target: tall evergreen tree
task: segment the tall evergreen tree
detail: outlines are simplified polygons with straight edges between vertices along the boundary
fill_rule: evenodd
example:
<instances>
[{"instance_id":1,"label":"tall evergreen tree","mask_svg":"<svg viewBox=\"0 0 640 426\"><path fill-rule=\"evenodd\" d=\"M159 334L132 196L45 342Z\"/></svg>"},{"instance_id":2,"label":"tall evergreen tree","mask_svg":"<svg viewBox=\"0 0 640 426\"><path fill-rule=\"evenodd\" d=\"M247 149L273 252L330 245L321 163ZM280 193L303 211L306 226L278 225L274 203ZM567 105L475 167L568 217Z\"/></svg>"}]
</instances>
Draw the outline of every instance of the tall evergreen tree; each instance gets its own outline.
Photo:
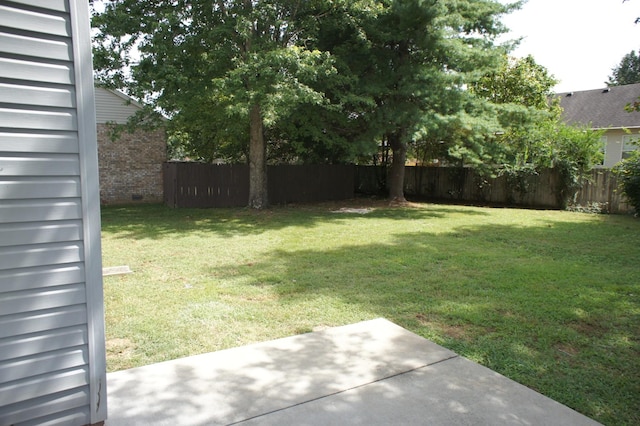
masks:
<instances>
[{"instance_id":1,"label":"tall evergreen tree","mask_svg":"<svg viewBox=\"0 0 640 426\"><path fill-rule=\"evenodd\" d=\"M637 54L634 50L625 55L617 66L612 69L612 74L607 82L604 82L609 86L616 86L629 84L640 83L640 49Z\"/></svg>"},{"instance_id":2,"label":"tall evergreen tree","mask_svg":"<svg viewBox=\"0 0 640 426\"><path fill-rule=\"evenodd\" d=\"M359 89L372 100L372 108L360 115L367 123L369 136L387 141L393 152L389 183L390 200L404 202L404 169L409 143L457 118L474 115L480 108L473 105L465 86L496 67L506 50L495 44L496 37L506 30L499 20L501 15L519 7L519 3L504 5L492 0L381 0L373 2L374 11L363 18L360 24L361 38L365 40L355 54L350 54L345 60L351 68L360 71Z\"/></svg>"}]
</instances>

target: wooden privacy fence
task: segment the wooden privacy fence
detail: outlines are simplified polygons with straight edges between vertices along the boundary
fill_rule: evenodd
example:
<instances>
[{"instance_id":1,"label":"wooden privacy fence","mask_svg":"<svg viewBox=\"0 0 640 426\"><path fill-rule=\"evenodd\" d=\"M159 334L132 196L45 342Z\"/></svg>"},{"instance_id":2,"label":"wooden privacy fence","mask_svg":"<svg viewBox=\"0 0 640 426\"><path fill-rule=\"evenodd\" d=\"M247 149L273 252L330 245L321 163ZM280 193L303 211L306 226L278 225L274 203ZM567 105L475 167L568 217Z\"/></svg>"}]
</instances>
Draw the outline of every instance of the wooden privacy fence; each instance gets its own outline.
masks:
<instances>
[{"instance_id":1,"label":"wooden privacy fence","mask_svg":"<svg viewBox=\"0 0 640 426\"><path fill-rule=\"evenodd\" d=\"M582 188L566 200L558 194L562 179L555 169L548 169L517 178L502 176L494 178L484 177L471 168L441 167L416 167L410 166L405 169L405 195L443 201L449 201L463 203L500 204L540 208L562 208L565 201L572 205L582 206L615 213L629 211L630 207L618 189L618 181L609 169L594 169L583 183ZM357 166L356 171L357 192L368 194L375 194L385 190L386 178L385 168L373 166Z\"/></svg>"},{"instance_id":2,"label":"wooden privacy fence","mask_svg":"<svg viewBox=\"0 0 640 426\"><path fill-rule=\"evenodd\" d=\"M566 199L559 195L561 179L557 170L549 169L515 178L504 176L494 178L484 177L471 168L437 167L418 167L408 166L405 175L405 195L447 202L508 205L539 208L561 209ZM282 166L268 166L268 184L269 200L271 204L304 203L354 198L355 193L380 195L386 191L386 169L377 166L322 165ZM164 196L165 204L172 207L238 207L247 205L249 193L249 169L247 165L214 165L208 164L171 162L164 164ZM568 198L569 204L614 213L630 211L630 207L618 190L618 182L609 169L594 169L579 191Z\"/></svg>"},{"instance_id":3,"label":"wooden privacy fence","mask_svg":"<svg viewBox=\"0 0 640 426\"><path fill-rule=\"evenodd\" d=\"M172 162L164 164L164 203L171 207L189 207L198 208L221 207L238 207L247 205L249 194L249 169L247 165L218 165L195 163ZM268 185L269 203L280 204L348 199L354 197L354 165L308 165L302 166L288 165L268 166Z\"/></svg>"},{"instance_id":4,"label":"wooden privacy fence","mask_svg":"<svg viewBox=\"0 0 640 426\"><path fill-rule=\"evenodd\" d=\"M619 189L619 182L610 169L597 169L592 171L588 179L583 182L582 188L578 191L573 200L573 203L580 206L585 206L596 203L606 205L607 209L610 213L625 213L629 212L633 209Z\"/></svg>"}]
</instances>

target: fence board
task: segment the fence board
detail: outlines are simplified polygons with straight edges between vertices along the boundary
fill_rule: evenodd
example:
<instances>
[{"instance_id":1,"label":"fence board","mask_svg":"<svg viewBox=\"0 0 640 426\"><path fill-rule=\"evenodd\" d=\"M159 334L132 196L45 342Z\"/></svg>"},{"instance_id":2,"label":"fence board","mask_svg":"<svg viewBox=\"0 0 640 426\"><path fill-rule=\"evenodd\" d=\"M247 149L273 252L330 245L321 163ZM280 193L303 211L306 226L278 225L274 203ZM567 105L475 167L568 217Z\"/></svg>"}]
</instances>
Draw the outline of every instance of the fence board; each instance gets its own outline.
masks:
<instances>
[{"instance_id":1,"label":"fence board","mask_svg":"<svg viewBox=\"0 0 640 426\"><path fill-rule=\"evenodd\" d=\"M196 163L185 163L171 162L164 165L164 193L165 204L171 207L200 208L221 207L238 207L247 205L249 194L249 169L247 165L216 165ZM268 167L268 187L270 204L282 204L304 202L314 202L354 198L354 166L314 165L308 166L281 165Z\"/></svg>"},{"instance_id":2,"label":"fence board","mask_svg":"<svg viewBox=\"0 0 640 426\"><path fill-rule=\"evenodd\" d=\"M586 206L592 205L595 203L602 205L608 211L612 213L622 213L630 211L631 207L619 189L619 182L613 173L608 169L594 169L584 182L582 187L575 196L573 201L575 205Z\"/></svg>"},{"instance_id":3,"label":"fence board","mask_svg":"<svg viewBox=\"0 0 640 426\"><path fill-rule=\"evenodd\" d=\"M553 169L542 170L517 182L511 181L504 175L495 178L483 177L470 168L436 167L421 167L407 166L405 172L405 192L407 196L422 197L428 199L453 202L499 204L540 208L561 208L562 202L556 191L560 183L560 175ZM629 212L630 207L618 189L618 182L610 169L594 169L583 182L583 186L569 201L571 205L589 207L597 203L600 209L612 213ZM356 166L356 187L359 193L368 194L379 194L384 188L386 177L384 168L376 166Z\"/></svg>"},{"instance_id":4,"label":"fence board","mask_svg":"<svg viewBox=\"0 0 640 426\"><path fill-rule=\"evenodd\" d=\"M554 169L546 169L516 181L503 176L492 178L481 176L474 169L447 167L407 167L405 177L405 192L408 196L423 197L428 199L462 203L497 204L539 208L561 208L563 203L557 193L561 178ZM386 182L386 169L375 166L327 165L282 165L268 167L268 182L269 200L271 204L306 203L353 198L356 191L363 194L378 194L384 190ZM247 165L219 165L171 162L164 165L164 203L171 207L209 208L214 207L238 207L247 205L249 184L249 170ZM569 203L588 207L597 203L601 209L612 213L627 212L630 208L617 188L618 182L609 169L595 169Z\"/></svg>"}]
</instances>

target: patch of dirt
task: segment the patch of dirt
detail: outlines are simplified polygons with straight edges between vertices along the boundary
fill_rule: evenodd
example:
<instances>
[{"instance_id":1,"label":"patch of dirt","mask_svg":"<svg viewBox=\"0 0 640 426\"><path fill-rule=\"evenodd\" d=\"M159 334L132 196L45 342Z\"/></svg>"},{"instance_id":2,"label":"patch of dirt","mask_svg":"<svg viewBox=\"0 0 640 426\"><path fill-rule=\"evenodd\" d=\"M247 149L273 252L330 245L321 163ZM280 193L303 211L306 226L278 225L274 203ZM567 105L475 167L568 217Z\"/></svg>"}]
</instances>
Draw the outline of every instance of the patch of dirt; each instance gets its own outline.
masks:
<instances>
[{"instance_id":1,"label":"patch of dirt","mask_svg":"<svg viewBox=\"0 0 640 426\"><path fill-rule=\"evenodd\" d=\"M124 356L130 356L133 352L135 350L135 346L131 340L122 338L116 338L114 339L108 339L106 342L106 349L107 353L115 355Z\"/></svg>"},{"instance_id":2,"label":"patch of dirt","mask_svg":"<svg viewBox=\"0 0 640 426\"><path fill-rule=\"evenodd\" d=\"M441 322L433 321L426 315L422 314L417 314L416 318L422 326L423 326L435 329L452 338L460 340L464 339L468 335L469 327L462 325L453 325L445 324Z\"/></svg>"},{"instance_id":3,"label":"patch of dirt","mask_svg":"<svg viewBox=\"0 0 640 426\"><path fill-rule=\"evenodd\" d=\"M425 204L406 201L404 202L391 201L387 198L379 197L357 197L352 199L346 200L330 201L304 205L302 204L297 207L311 209L319 207L323 208L327 208L331 210L348 209L369 209L373 210L378 209L385 209L399 207L421 208L425 206Z\"/></svg>"},{"instance_id":4,"label":"patch of dirt","mask_svg":"<svg viewBox=\"0 0 640 426\"><path fill-rule=\"evenodd\" d=\"M448 336L457 339L461 340L467 337L467 328L463 326L452 326L446 325L442 327L443 332Z\"/></svg>"},{"instance_id":5,"label":"patch of dirt","mask_svg":"<svg viewBox=\"0 0 640 426\"><path fill-rule=\"evenodd\" d=\"M596 338L604 336L608 330L601 325L596 323L583 321L579 321L577 322L569 323L568 326L578 332L588 337L596 337Z\"/></svg>"},{"instance_id":6,"label":"patch of dirt","mask_svg":"<svg viewBox=\"0 0 640 426\"><path fill-rule=\"evenodd\" d=\"M499 308L500 309L496 309L496 312L503 317L508 318L516 318L516 315L511 311L507 309L503 309Z\"/></svg>"},{"instance_id":7,"label":"patch of dirt","mask_svg":"<svg viewBox=\"0 0 640 426\"><path fill-rule=\"evenodd\" d=\"M566 344L556 344L554 347L557 351L566 356L573 357L577 356L579 354L579 350L570 345Z\"/></svg>"}]
</instances>

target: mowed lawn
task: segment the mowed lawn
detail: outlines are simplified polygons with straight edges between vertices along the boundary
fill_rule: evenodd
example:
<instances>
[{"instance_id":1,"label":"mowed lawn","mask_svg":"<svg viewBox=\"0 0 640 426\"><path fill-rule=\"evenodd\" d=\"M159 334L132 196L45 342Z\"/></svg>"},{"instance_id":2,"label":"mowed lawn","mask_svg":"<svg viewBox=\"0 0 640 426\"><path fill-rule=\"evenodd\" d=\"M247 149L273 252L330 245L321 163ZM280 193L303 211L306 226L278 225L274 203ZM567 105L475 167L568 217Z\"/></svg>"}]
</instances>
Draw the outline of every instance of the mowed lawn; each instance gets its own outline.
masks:
<instances>
[{"instance_id":1,"label":"mowed lawn","mask_svg":"<svg viewBox=\"0 0 640 426\"><path fill-rule=\"evenodd\" d=\"M278 207L262 211L243 209L170 209L160 206L108 207L103 209L103 266L130 265L133 274L104 277L108 368L113 371L206 352L382 317L494 370L608 425L640 424L640 220L627 216L423 204L395 207L371 200L355 200L343 203ZM335 212L343 207L372 208L369 214Z\"/></svg>"}]
</instances>

